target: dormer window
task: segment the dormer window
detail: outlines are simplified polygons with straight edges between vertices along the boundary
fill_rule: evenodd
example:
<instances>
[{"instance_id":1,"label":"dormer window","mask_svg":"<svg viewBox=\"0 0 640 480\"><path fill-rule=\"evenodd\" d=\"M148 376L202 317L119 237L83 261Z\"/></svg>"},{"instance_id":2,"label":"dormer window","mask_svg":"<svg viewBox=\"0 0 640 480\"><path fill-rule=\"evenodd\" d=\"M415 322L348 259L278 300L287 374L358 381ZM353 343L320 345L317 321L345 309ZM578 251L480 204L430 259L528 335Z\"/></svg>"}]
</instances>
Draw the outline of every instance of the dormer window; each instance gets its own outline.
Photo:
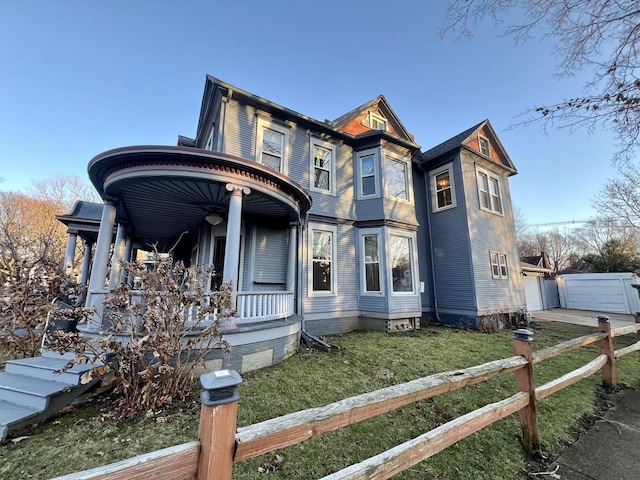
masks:
<instances>
[{"instance_id":1,"label":"dormer window","mask_svg":"<svg viewBox=\"0 0 640 480\"><path fill-rule=\"evenodd\" d=\"M486 137L479 136L478 141L479 139L479 143L480 151L483 155L490 157L490 146L489 141Z\"/></svg>"},{"instance_id":2,"label":"dormer window","mask_svg":"<svg viewBox=\"0 0 640 480\"><path fill-rule=\"evenodd\" d=\"M381 116L377 115L373 113L370 113L370 128L374 130L381 130L386 131L386 119L385 119Z\"/></svg>"}]
</instances>

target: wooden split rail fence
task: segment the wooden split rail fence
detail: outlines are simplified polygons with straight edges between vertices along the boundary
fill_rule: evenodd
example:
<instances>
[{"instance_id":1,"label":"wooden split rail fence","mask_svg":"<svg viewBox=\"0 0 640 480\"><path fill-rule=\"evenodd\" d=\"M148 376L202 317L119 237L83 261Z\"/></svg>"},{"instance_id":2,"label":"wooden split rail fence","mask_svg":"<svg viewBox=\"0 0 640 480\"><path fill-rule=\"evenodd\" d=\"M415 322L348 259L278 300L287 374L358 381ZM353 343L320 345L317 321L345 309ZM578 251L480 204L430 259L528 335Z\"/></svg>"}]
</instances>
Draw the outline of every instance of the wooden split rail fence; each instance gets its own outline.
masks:
<instances>
[{"instance_id":1,"label":"wooden split rail fence","mask_svg":"<svg viewBox=\"0 0 640 480\"><path fill-rule=\"evenodd\" d=\"M636 316L636 324L611 330L607 316L599 316L599 332L570 340L534 353L531 348L531 331L516 329L514 343L515 356L464 369L440 373L345 399L325 406L304 410L241 428L236 427L238 400L237 386L242 380L235 371L218 371L201 377L203 388L199 432L200 440L168 448L105 466L60 477L56 480L115 480L148 479L169 480L194 477L198 480L228 480L232 478L232 468L234 463L276 450L384 413L417 401L454 391L465 386L479 383L501 373L515 372L517 394L468 413L387 451L325 477L321 480L348 479L387 479L434 455L460 440L509 415L518 411L522 430L523 447L531 455L539 450L536 406L538 401L601 370L603 384L610 389L616 387L616 358L640 350L640 316ZM536 387L532 367L537 363L595 342L600 342L600 354L587 364L556 379ZM612 337L636 333L636 343L615 351Z\"/></svg>"}]
</instances>

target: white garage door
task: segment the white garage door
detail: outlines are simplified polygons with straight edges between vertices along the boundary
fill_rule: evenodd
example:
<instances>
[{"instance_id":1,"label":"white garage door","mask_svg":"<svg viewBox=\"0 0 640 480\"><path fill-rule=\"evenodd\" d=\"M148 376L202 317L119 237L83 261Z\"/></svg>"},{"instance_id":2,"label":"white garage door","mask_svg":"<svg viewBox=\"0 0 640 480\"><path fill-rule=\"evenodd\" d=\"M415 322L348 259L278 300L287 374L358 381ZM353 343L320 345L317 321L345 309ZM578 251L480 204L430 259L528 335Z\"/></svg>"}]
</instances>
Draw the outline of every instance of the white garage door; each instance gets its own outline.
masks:
<instances>
[{"instance_id":1,"label":"white garage door","mask_svg":"<svg viewBox=\"0 0 640 480\"><path fill-rule=\"evenodd\" d=\"M523 276L524 284L525 296L527 308L530 311L536 311L543 310L540 288L540 284L537 277L533 276Z\"/></svg>"},{"instance_id":2,"label":"white garage door","mask_svg":"<svg viewBox=\"0 0 640 480\"><path fill-rule=\"evenodd\" d=\"M606 312L623 313L629 313L629 309L622 281L618 279L590 279L584 280L580 279L572 280L566 281L566 308L571 308L587 310L601 310Z\"/></svg>"}]
</instances>

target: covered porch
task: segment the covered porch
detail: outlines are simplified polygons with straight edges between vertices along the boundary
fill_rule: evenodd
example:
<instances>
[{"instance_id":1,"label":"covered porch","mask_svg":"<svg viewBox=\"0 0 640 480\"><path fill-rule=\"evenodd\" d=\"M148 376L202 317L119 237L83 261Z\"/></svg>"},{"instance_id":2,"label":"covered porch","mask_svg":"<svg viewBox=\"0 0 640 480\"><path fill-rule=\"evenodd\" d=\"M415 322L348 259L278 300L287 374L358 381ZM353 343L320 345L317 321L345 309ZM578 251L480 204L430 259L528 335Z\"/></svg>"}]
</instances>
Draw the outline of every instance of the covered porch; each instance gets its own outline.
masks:
<instances>
[{"instance_id":1,"label":"covered porch","mask_svg":"<svg viewBox=\"0 0 640 480\"><path fill-rule=\"evenodd\" d=\"M92 159L88 167L90 179L103 200L103 204L87 204L60 218L68 227L69 239L65 267L69 273L74 270L73 261L76 237L84 238L78 214L90 210L93 214L93 222L85 222L92 233L83 268L80 280L87 285L86 306L102 310L103 301L122 283L133 283L121 266L121 262L136 259L138 251L170 252L175 260L181 260L188 266L212 267L214 272L206 281L205 290L214 291L221 282L232 282L237 314L225 336L236 330L245 340L235 339L231 344L273 339L269 329L284 326L273 321L286 321L288 335L299 332L298 303L300 298L299 247L304 216L311 205L311 197L303 188L282 174L253 161L221 153L186 147L143 146L122 148L105 152ZM82 329L95 335L104 327L99 313ZM92 256L90 246L95 243Z\"/></svg>"}]
</instances>

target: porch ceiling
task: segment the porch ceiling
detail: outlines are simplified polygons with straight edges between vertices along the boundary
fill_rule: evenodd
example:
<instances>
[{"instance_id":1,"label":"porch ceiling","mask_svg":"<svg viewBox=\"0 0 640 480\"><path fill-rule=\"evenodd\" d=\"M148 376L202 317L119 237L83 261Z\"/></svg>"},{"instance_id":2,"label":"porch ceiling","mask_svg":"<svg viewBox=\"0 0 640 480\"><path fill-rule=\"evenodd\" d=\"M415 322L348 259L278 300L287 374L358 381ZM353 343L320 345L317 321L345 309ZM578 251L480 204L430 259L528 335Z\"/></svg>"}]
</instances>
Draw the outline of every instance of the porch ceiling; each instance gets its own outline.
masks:
<instances>
[{"instance_id":1,"label":"porch ceiling","mask_svg":"<svg viewBox=\"0 0 640 480\"><path fill-rule=\"evenodd\" d=\"M161 251L172 247L184 231L191 236L202 223L206 215L213 212L218 213L226 220L230 195L225 187L229 183L250 187L251 193L243 197L242 215L268 217L296 222L310 206L311 198L304 189L284 176L255 162L214 152L184 147L129 147L107 152L96 157L89 164L90 178L103 197L114 202L117 206L118 220L126 222L129 235L143 248L156 244Z\"/></svg>"}]
</instances>

